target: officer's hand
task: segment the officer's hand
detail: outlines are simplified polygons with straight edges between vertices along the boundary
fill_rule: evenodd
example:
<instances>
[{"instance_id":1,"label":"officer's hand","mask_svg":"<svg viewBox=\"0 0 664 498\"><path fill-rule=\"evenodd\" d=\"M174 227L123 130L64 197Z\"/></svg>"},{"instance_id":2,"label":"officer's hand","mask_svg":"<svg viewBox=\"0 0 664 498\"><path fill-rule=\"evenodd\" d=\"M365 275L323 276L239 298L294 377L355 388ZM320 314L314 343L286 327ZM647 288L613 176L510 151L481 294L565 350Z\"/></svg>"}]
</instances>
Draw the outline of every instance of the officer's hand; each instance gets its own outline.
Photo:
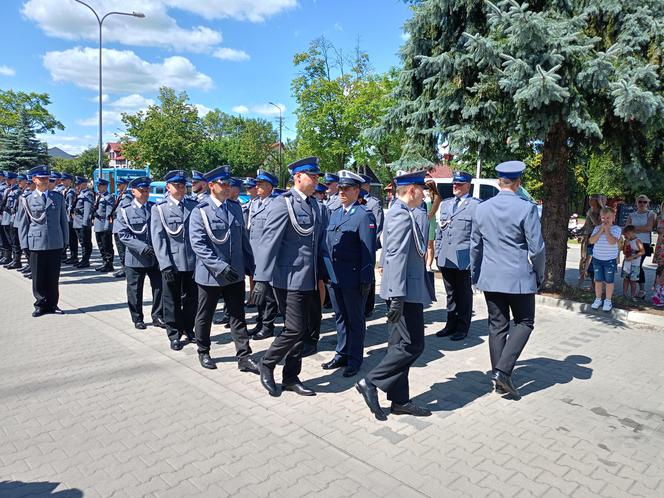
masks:
<instances>
[{"instance_id":1,"label":"officer's hand","mask_svg":"<svg viewBox=\"0 0 664 498\"><path fill-rule=\"evenodd\" d=\"M163 270L162 273L164 281L168 283L174 283L176 278L176 272L172 269L174 268L170 267Z\"/></svg>"},{"instance_id":2,"label":"officer's hand","mask_svg":"<svg viewBox=\"0 0 664 498\"><path fill-rule=\"evenodd\" d=\"M251 301L258 306L262 306L264 304L268 290L267 284L265 282L261 282L255 281L253 290L251 291L250 298Z\"/></svg>"},{"instance_id":3,"label":"officer's hand","mask_svg":"<svg viewBox=\"0 0 664 498\"><path fill-rule=\"evenodd\" d=\"M391 298L390 306L387 313L387 317L388 323L394 323L398 322L401 318L403 314L403 307L404 303L403 298Z\"/></svg>"},{"instance_id":4,"label":"officer's hand","mask_svg":"<svg viewBox=\"0 0 664 498\"><path fill-rule=\"evenodd\" d=\"M155 256L155 254L154 249L150 246L148 245L143 251L143 255L148 256Z\"/></svg>"},{"instance_id":5,"label":"officer's hand","mask_svg":"<svg viewBox=\"0 0 664 498\"><path fill-rule=\"evenodd\" d=\"M365 299L370 295L372 284L370 283L362 283L360 287L361 290L361 294L364 300Z\"/></svg>"},{"instance_id":6,"label":"officer's hand","mask_svg":"<svg viewBox=\"0 0 664 498\"><path fill-rule=\"evenodd\" d=\"M240 274L239 274L229 265L227 265L225 269L221 272L221 276L226 280L230 282L233 282L239 279L240 279Z\"/></svg>"}]
</instances>

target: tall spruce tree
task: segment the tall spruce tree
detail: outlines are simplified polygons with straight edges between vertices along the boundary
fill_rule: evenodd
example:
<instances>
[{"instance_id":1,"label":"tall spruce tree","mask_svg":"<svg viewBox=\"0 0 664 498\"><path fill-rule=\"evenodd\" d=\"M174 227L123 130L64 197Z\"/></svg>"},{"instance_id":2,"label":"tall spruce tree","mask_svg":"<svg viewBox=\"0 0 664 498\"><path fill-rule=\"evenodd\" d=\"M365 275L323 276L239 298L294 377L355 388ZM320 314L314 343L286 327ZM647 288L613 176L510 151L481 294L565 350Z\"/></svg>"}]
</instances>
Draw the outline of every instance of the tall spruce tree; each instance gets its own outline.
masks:
<instances>
[{"instance_id":1,"label":"tall spruce tree","mask_svg":"<svg viewBox=\"0 0 664 498\"><path fill-rule=\"evenodd\" d=\"M664 33L664 1L656 0L532 0L528 3L506 0L495 3L483 0L425 0L415 3L412 17L404 27L410 37L402 48L404 68L396 94L399 100L387 115L382 130L389 132L396 128L405 130L412 145L434 157L437 143L443 136L465 155L493 162L532 155L533 149L541 151L544 210L542 225L547 248L546 288L559 289L564 285L569 197L573 166L595 148L609 149L616 165L621 165L633 188L649 187L648 168L662 169L664 150L664 99L662 90Z\"/></svg>"},{"instance_id":2,"label":"tall spruce tree","mask_svg":"<svg viewBox=\"0 0 664 498\"><path fill-rule=\"evenodd\" d=\"M25 112L21 111L18 122L15 128L7 132L0 140L0 169L15 171L29 169L41 163L47 162L48 157L46 144L36 139L29 117Z\"/></svg>"}]
</instances>

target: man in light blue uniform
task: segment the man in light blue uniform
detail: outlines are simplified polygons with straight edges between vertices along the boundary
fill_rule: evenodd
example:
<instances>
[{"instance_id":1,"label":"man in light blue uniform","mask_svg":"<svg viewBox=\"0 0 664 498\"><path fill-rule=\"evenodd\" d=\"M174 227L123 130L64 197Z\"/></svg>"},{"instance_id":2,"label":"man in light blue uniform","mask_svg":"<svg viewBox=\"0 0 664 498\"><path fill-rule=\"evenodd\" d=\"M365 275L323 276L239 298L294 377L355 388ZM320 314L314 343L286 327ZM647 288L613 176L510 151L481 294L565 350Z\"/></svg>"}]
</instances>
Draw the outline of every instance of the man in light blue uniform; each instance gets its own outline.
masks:
<instances>
[{"instance_id":1,"label":"man in light blue uniform","mask_svg":"<svg viewBox=\"0 0 664 498\"><path fill-rule=\"evenodd\" d=\"M65 257L62 263L69 264L75 264L79 262L78 257L78 240L76 231L73 227L73 209L76 202L77 194L76 190L73 186L74 180L74 176L68 173L62 173L61 177L63 189L61 193L65 199L65 206L68 214L69 232L69 242L63 251L63 255L66 255L67 248L69 251L69 257Z\"/></svg>"},{"instance_id":2,"label":"man in light blue uniform","mask_svg":"<svg viewBox=\"0 0 664 498\"><path fill-rule=\"evenodd\" d=\"M13 225L17 232L17 239L19 242L19 248L25 256L27 263L20 269L18 271L24 274L25 277L30 279L32 277L31 273L29 249L23 248L20 247L20 238L18 230L21 222L22 211L24 210L26 202L25 201L30 194L35 190L35 186L30 175L25 175L26 180L25 185L20 196L17 211L14 220Z\"/></svg>"},{"instance_id":3,"label":"man in light blue uniform","mask_svg":"<svg viewBox=\"0 0 664 498\"><path fill-rule=\"evenodd\" d=\"M93 227L98 248L102 258L103 264L94 269L103 273L114 272L113 263L114 256L113 245L113 232L112 214L115 203L115 196L108 191L109 180L101 178L97 182L98 191L93 208Z\"/></svg>"},{"instance_id":4,"label":"man in light blue uniform","mask_svg":"<svg viewBox=\"0 0 664 498\"><path fill-rule=\"evenodd\" d=\"M199 203L205 200L209 197L209 191L208 184L203 173L196 170L192 170L192 178L191 182L192 186L192 192L191 197Z\"/></svg>"},{"instance_id":5,"label":"man in light blue uniform","mask_svg":"<svg viewBox=\"0 0 664 498\"><path fill-rule=\"evenodd\" d=\"M377 387L387 393L388 399L392 401L391 410L392 414L407 414L417 416L428 416L432 412L415 404L410 400L408 377L409 369L424 350L424 321L423 308L431 303L433 296L426 277L425 256L427 247L426 232L419 224L426 221L426 213L419 209L424 199L425 171L402 174L395 178L397 199L386 215L382 261L383 271L380 296L389 302L387 319L392 329L389 339L386 355L377 366L355 385L376 418L383 421L387 418L378 401Z\"/></svg>"},{"instance_id":6,"label":"man in light blue uniform","mask_svg":"<svg viewBox=\"0 0 664 498\"><path fill-rule=\"evenodd\" d=\"M341 203L338 197L338 186L339 178L337 174L331 173L326 173L323 178L323 182L327 188L327 201L324 203L330 212L340 207Z\"/></svg>"},{"instance_id":7,"label":"man in light blue uniform","mask_svg":"<svg viewBox=\"0 0 664 498\"><path fill-rule=\"evenodd\" d=\"M330 276L330 297L335 313L337 336L336 354L332 360L321 365L324 370L328 370L345 367L343 377L352 377L358 373L363 360L363 353L366 324L364 314L365 302L375 280L374 272L376 252L376 221L370 210L358 203L362 177L350 171L343 170L338 172L338 197L342 205L330 213L326 239L333 272Z\"/></svg>"},{"instance_id":8,"label":"man in light blue uniform","mask_svg":"<svg viewBox=\"0 0 664 498\"><path fill-rule=\"evenodd\" d=\"M436 234L435 247L436 262L441 271L447 295L447 322L445 328L435 334L439 337L451 336L451 340L458 341L465 339L468 333L471 322L473 299L470 271L470 242L473 216L480 201L470 195L472 175L461 171L455 171L453 175L453 197L444 200L439 209L440 216Z\"/></svg>"},{"instance_id":9,"label":"man in light blue uniform","mask_svg":"<svg viewBox=\"0 0 664 498\"><path fill-rule=\"evenodd\" d=\"M376 221L376 249L381 249L381 237L383 229L384 219L384 215L381 203L379 199L371 195L370 186L373 179L367 175L360 175L363 179L363 183L361 186L362 192L361 194L366 207L368 209L372 212ZM375 283L367 298L365 306L365 317L368 318L372 315L375 305Z\"/></svg>"},{"instance_id":10,"label":"man in light blue uniform","mask_svg":"<svg viewBox=\"0 0 664 498\"><path fill-rule=\"evenodd\" d=\"M208 183L210 193L208 198L199 203L190 216L190 236L192 248L197 256L195 275L195 280L198 287L198 305L195 322L195 330L199 361L203 368L216 369L216 363L210 357L210 333L214 314L219 298L223 297L229 319L230 331L235 345L239 370L246 372L258 373L258 366L252 358L249 337L247 333L244 306L244 276L253 273L254 261L247 233L244 227L241 208L238 203L230 200L230 166L224 165L207 172L204 177Z\"/></svg>"},{"instance_id":11,"label":"man in light blue uniform","mask_svg":"<svg viewBox=\"0 0 664 498\"><path fill-rule=\"evenodd\" d=\"M146 329L143 312L143 293L145 277L149 278L152 291L152 306L151 313L153 326L165 328L163 320L162 285L161 275L152 243L150 228L151 209L152 203L148 200L151 179L147 177L138 177L131 180L129 187L132 191L133 199L129 202L125 201L118 208L113 225L113 230L119 237L126 249L125 260L128 305L131 317L136 329L142 330Z\"/></svg>"},{"instance_id":12,"label":"man in light blue uniform","mask_svg":"<svg viewBox=\"0 0 664 498\"><path fill-rule=\"evenodd\" d=\"M94 196L93 191L88 188L88 182L86 178L80 177L76 177L76 185L78 193L74 207L73 226L77 233L81 249L81 261L73 265L77 268L86 268L90 266L90 258L92 251L92 235Z\"/></svg>"},{"instance_id":13,"label":"man in light blue uniform","mask_svg":"<svg viewBox=\"0 0 664 498\"><path fill-rule=\"evenodd\" d=\"M242 181L246 193L249 197L249 201L241 205L242 209L245 227L248 227L249 213L252 204L257 198L257 184L255 179L251 178L248 178Z\"/></svg>"},{"instance_id":14,"label":"man in light blue uniform","mask_svg":"<svg viewBox=\"0 0 664 498\"><path fill-rule=\"evenodd\" d=\"M131 203L132 197L131 191L127 188L129 181L126 177L119 177L116 183L117 193L113 208L111 211L110 217L111 223L115 219L118 207L122 205ZM125 258L126 248L120 239L119 234L114 231L113 237L118 254L121 268L112 275L116 278L125 278Z\"/></svg>"},{"instance_id":15,"label":"man in light blue uniform","mask_svg":"<svg viewBox=\"0 0 664 498\"><path fill-rule=\"evenodd\" d=\"M248 215L248 226L250 243L254 254L260 252L260 246L268 211L271 204L277 196L273 192L274 187L278 184L278 177L264 170L258 170L256 178L257 196L251 203ZM257 309L256 326L249 333L253 339L260 340L274 336L275 321L278 314L278 305L270 284L266 282L266 286L270 286L267 290L264 302Z\"/></svg>"},{"instance_id":16,"label":"man in light blue uniform","mask_svg":"<svg viewBox=\"0 0 664 498\"><path fill-rule=\"evenodd\" d=\"M500 192L494 197L477 206L473 222L470 251L472 281L484 294L488 309L489 345L493 373L492 378L498 392L518 397L518 393L511 380L513 368L528 340L534 326L535 308L535 295L544 278L545 262L545 248L541 233L541 227L536 205L519 197L516 193L521 184L521 177L526 166L521 161L510 161L499 164L496 168ZM514 319L514 327L510 330L510 310Z\"/></svg>"},{"instance_id":17,"label":"man in light blue uniform","mask_svg":"<svg viewBox=\"0 0 664 498\"><path fill-rule=\"evenodd\" d=\"M37 187L35 191L26 198L19 215L18 230L21 248L29 250L30 254L30 264L32 271L32 286L35 299L33 317L37 317L50 313L63 314L58 307L59 293L59 280L62 250L68 241L68 221L63 196L57 192L53 192L48 189L50 173L48 166L38 166L28 171Z\"/></svg>"},{"instance_id":18,"label":"man in light blue uniform","mask_svg":"<svg viewBox=\"0 0 664 498\"><path fill-rule=\"evenodd\" d=\"M197 289L194 279L196 256L191 246L189 226L189 217L198 202L186 197L187 173L181 169L167 172L164 178L169 196L156 203L152 208L151 217L151 233L152 243L162 276L163 299L163 314L171 349L177 351L182 349L181 338L184 334L192 344L195 340L193 331L197 304Z\"/></svg>"},{"instance_id":19,"label":"man in light blue uniform","mask_svg":"<svg viewBox=\"0 0 664 498\"><path fill-rule=\"evenodd\" d=\"M2 266L8 269L17 269L21 267L20 259L21 251L17 232L14 227L13 222L18 205L21 191L17 172L7 172L7 186L4 192L2 202L2 212L1 221L2 229L9 244L7 263Z\"/></svg>"},{"instance_id":20,"label":"man in light blue uniform","mask_svg":"<svg viewBox=\"0 0 664 498\"><path fill-rule=\"evenodd\" d=\"M316 393L303 385L298 377L301 371L302 357L305 337L310 334L321 311L318 281L327 279L328 272L323 261L329 257L325 241L325 229L321 207L312 197L320 174L318 157L309 157L290 164L289 169L293 176L293 189L273 200L265 221L259 249L255 254L256 265L253 301L260 306L272 286L284 319L284 330L274 341L263 357L261 364L261 383L271 396L279 395L274 378L274 369L281 360L285 360L283 372L282 389L304 396L312 396Z\"/></svg>"},{"instance_id":21,"label":"man in light blue uniform","mask_svg":"<svg viewBox=\"0 0 664 498\"><path fill-rule=\"evenodd\" d=\"M0 222L0 266L11 262L11 246L3 229ZM0 171L0 221L1 223L2 214L4 210L4 206L6 202L6 198L5 194L8 187L6 174L4 171Z\"/></svg>"}]
</instances>

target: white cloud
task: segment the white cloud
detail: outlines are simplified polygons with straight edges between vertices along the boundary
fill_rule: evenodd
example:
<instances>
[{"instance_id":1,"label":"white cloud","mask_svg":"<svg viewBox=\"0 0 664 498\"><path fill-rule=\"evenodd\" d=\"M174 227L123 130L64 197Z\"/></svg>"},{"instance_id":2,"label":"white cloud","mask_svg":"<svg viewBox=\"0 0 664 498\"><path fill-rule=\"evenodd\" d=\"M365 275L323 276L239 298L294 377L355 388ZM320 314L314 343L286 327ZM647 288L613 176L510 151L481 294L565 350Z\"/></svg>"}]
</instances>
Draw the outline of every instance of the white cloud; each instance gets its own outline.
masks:
<instances>
[{"instance_id":1,"label":"white cloud","mask_svg":"<svg viewBox=\"0 0 664 498\"><path fill-rule=\"evenodd\" d=\"M336 31L343 31L343 28L341 24L337 22L333 25L333 29Z\"/></svg>"},{"instance_id":2,"label":"white cloud","mask_svg":"<svg viewBox=\"0 0 664 498\"><path fill-rule=\"evenodd\" d=\"M0 65L0 75L5 76L14 76L17 72L12 68L8 66L4 65Z\"/></svg>"},{"instance_id":3,"label":"white cloud","mask_svg":"<svg viewBox=\"0 0 664 498\"><path fill-rule=\"evenodd\" d=\"M222 60L235 61L235 62L249 60L250 58L249 54L242 50L238 50L230 48L225 47L214 50L213 56Z\"/></svg>"},{"instance_id":4,"label":"white cloud","mask_svg":"<svg viewBox=\"0 0 664 498\"><path fill-rule=\"evenodd\" d=\"M407 41L409 40L411 36L410 33L404 32L402 32L400 36L403 41Z\"/></svg>"},{"instance_id":5,"label":"white cloud","mask_svg":"<svg viewBox=\"0 0 664 498\"><path fill-rule=\"evenodd\" d=\"M209 113L213 111L214 110L202 104L193 104L196 108L198 112L199 117L202 117Z\"/></svg>"},{"instance_id":6,"label":"white cloud","mask_svg":"<svg viewBox=\"0 0 664 498\"><path fill-rule=\"evenodd\" d=\"M96 147L98 142L98 135L94 134L86 134L78 136L68 135L61 135L41 134L36 137L42 141L47 143L49 147L57 147L72 155L77 155L92 147ZM117 141L118 139L116 133L104 133L103 138L104 143L111 141Z\"/></svg>"},{"instance_id":7,"label":"white cloud","mask_svg":"<svg viewBox=\"0 0 664 498\"><path fill-rule=\"evenodd\" d=\"M233 107L232 110L234 113L243 114L247 114L249 111L248 107L247 107L243 105L240 105Z\"/></svg>"},{"instance_id":8,"label":"white cloud","mask_svg":"<svg viewBox=\"0 0 664 498\"><path fill-rule=\"evenodd\" d=\"M122 122L122 113L128 113L132 114L141 111L145 110L151 105L155 103L152 99L146 98L138 94L131 94L117 99L117 100L108 102L102 112L103 124L104 127L115 125L120 125ZM98 126L99 113L97 111L94 116L86 118L77 119L76 124L83 126Z\"/></svg>"},{"instance_id":9,"label":"white cloud","mask_svg":"<svg viewBox=\"0 0 664 498\"><path fill-rule=\"evenodd\" d=\"M163 2L169 6L188 11L202 16L207 19L212 19L231 18L237 20L247 20L253 22L262 22L267 18L289 9L296 7L298 3L297 0L163 0Z\"/></svg>"},{"instance_id":10,"label":"white cloud","mask_svg":"<svg viewBox=\"0 0 664 498\"><path fill-rule=\"evenodd\" d=\"M103 0L94 2L93 7L101 14L112 11L130 12L134 11L144 13L146 18L137 18L129 16L113 15L104 20L103 31L104 40L132 46L146 46L165 47L177 51L206 52L222 42L221 32L202 26L194 26L188 29L179 26L174 18L168 15L168 7L178 7L177 1L151 0ZM27 0L20 11L27 18L37 23L47 35L70 40L98 40L98 25L91 11L84 6L71 1L55 0Z\"/></svg>"},{"instance_id":11,"label":"white cloud","mask_svg":"<svg viewBox=\"0 0 664 498\"><path fill-rule=\"evenodd\" d=\"M253 106L251 109L254 113L267 116L279 116L279 110L274 105L267 103ZM285 114L286 108L285 104L279 103L275 103L281 110L281 115Z\"/></svg>"},{"instance_id":12,"label":"white cloud","mask_svg":"<svg viewBox=\"0 0 664 498\"><path fill-rule=\"evenodd\" d=\"M151 63L142 59L132 51L123 51L111 49L103 49L104 80L103 89L110 93L140 92L154 90L162 86L168 86L178 89L191 88L210 89L213 85L212 78L198 71L188 58L180 56L167 57L162 63ZM54 81L67 81L83 88L98 89L98 49L77 47L68 50L47 52L43 57L44 65L51 75Z\"/></svg>"},{"instance_id":13,"label":"white cloud","mask_svg":"<svg viewBox=\"0 0 664 498\"><path fill-rule=\"evenodd\" d=\"M95 96L87 98L86 99L86 100L97 103L99 102L99 97L100 96L96 95ZM106 103L109 99L110 98L108 94L102 94L102 103Z\"/></svg>"}]
</instances>

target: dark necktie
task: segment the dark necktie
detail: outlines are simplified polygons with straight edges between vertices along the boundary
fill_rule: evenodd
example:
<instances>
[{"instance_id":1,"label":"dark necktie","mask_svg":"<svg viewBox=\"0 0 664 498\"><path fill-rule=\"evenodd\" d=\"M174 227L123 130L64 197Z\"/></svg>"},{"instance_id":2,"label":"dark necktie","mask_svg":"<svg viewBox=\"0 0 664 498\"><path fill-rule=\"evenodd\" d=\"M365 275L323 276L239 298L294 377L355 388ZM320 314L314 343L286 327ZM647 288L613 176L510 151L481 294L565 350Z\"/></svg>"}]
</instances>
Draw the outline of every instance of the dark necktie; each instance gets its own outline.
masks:
<instances>
[{"instance_id":1,"label":"dark necktie","mask_svg":"<svg viewBox=\"0 0 664 498\"><path fill-rule=\"evenodd\" d=\"M453 213L455 213L457 209L460 202L460 198L456 197L453 206Z\"/></svg>"},{"instance_id":2,"label":"dark necktie","mask_svg":"<svg viewBox=\"0 0 664 498\"><path fill-rule=\"evenodd\" d=\"M42 195L43 200L44 204L45 206L47 202L47 199L48 197L46 192L43 192Z\"/></svg>"}]
</instances>

